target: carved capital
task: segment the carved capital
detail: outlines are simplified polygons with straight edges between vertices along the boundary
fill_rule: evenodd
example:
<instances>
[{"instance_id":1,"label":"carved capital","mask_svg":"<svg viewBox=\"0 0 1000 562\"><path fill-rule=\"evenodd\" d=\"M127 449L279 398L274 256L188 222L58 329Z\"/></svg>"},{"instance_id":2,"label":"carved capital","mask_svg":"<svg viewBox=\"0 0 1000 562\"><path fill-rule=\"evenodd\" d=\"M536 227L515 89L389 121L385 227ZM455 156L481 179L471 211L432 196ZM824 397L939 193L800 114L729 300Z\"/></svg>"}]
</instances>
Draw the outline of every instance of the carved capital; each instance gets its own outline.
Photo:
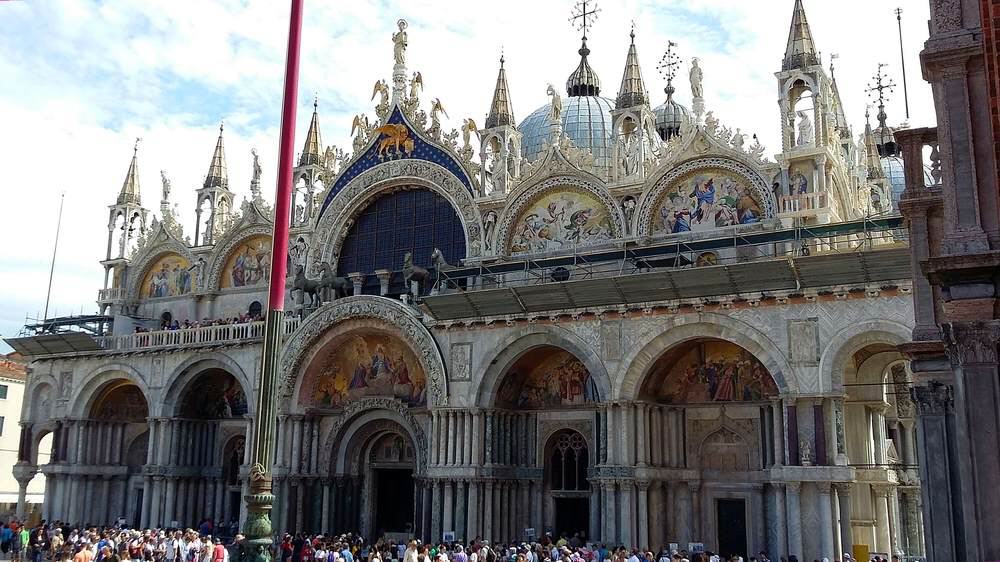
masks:
<instances>
[{"instance_id":1,"label":"carved capital","mask_svg":"<svg viewBox=\"0 0 1000 562\"><path fill-rule=\"evenodd\" d=\"M997 353L997 344L1000 339L1000 325L992 322L974 322L961 324L947 323L942 326L945 338L945 351L954 366L977 365L994 365L998 362Z\"/></svg>"},{"instance_id":2,"label":"carved capital","mask_svg":"<svg viewBox=\"0 0 1000 562\"><path fill-rule=\"evenodd\" d=\"M801 487L801 482L795 481L790 482L785 482L786 492L795 494L799 494Z\"/></svg>"},{"instance_id":3,"label":"carved capital","mask_svg":"<svg viewBox=\"0 0 1000 562\"><path fill-rule=\"evenodd\" d=\"M914 386L911 390L912 399L916 402L919 415L943 415L952 411L953 405L953 401L952 386L933 381L929 385L923 386Z\"/></svg>"},{"instance_id":4,"label":"carved capital","mask_svg":"<svg viewBox=\"0 0 1000 562\"><path fill-rule=\"evenodd\" d=\"M849 496L853 488L854 484L851 482L834 482L832 485L839 496Z\"/></svg>"}]
</instances>

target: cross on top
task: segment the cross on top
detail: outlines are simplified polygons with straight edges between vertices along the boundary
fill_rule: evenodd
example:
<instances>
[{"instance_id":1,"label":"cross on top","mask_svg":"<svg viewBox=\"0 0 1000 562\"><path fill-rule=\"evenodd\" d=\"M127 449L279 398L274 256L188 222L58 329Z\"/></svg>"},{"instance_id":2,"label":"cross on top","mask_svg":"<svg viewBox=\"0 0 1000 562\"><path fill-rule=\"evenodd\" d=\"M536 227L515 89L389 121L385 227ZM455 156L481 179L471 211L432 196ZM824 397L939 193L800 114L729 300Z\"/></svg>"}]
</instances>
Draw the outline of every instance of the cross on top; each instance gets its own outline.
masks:
<instances>
[{"instance_id":1,"label":"cross on top","mask_svg":"<svg viewBox=\"0 0 1000 562\"><path fill-rule=\"evenodd\" d=\"M676 75L677 69L682 62L674 50L678 43L672 41L668 41L668 47L658 64L657 68L663 78L670 84Z\"/></svg>"},{"instance_id":2,"label":"cross on top","mask_svg":"<svg viewBox=\"0 0 1000 562\"><path fill-rule=\"evenodd\" d=\"M874 85L870 82L866 91L872 96L877 96L880 108L884 106L885 102L888 98L886 91L891 94L896 85L883 70L889 64L883 63L879 63L877 72L873 79Z\"/></svg>"},{"instance_id":3,"label":"cross on top","mask_svg":"<svg viewBox=\"0 0 1000 562\"><path fill-rule=\"evenodd\" d=\"M588 31L593 24L600 9L596 7L596 0L578 0L574 7L569 21L579 30L583 30L583 37L586 38Z\"/></svg>"}]
</instances>

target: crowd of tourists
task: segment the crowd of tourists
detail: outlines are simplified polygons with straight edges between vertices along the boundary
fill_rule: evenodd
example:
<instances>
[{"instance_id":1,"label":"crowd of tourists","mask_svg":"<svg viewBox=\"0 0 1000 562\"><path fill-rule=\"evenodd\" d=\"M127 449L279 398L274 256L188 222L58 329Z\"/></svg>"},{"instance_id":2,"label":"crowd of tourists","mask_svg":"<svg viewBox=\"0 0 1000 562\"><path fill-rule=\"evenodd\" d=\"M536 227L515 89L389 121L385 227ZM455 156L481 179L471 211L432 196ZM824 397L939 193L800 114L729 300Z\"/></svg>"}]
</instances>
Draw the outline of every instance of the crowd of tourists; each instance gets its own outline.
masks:
<instances>
[{"instance_id":1,"label":"crowd of tourists","mask_svg":"<svg viewBox=\"0 0 1000 562\"><path fill-rule=\"evenodd\" d=\"M172 331L214 326L241 324L263 320L260 314L251 315L247 313L243 313L235 316L225 318L211 319L207 318L192 321L187 319L183 321L163 319L160 322L159 327L154 330L147 327L137 326L134 328L135 333L148 333L154 331Z\"/></svg>"},{"instance_id":2,"label":"crowd of tourists","mask_svg":"<svg viewBox=\"0 0 1000 562\"><path fill-rule=\"evenodd\" d=\"M272 544L272 559L276 562L779 562L800 562L795 555L772 560L765 551L745 559L739 555L724 556L711 552L689 552L683 549L651 551L643 549L585 543L579 534L554 540L549 534L534 542L494 543L477 539L468 544L452 543L427 544L412 539L405 543L384 539L371 544L356 534L338 535L285 534ZM48 524L44 521L31 529L14 521L0 527L0 551L13 562L240 562L247 557L245 538L230 527L216 528L211 520L205 519L194 529L130 529L124 526L102 528L72 528L58 521ZM886 558L873 557L870 562L889 562ZM841 562L854 561L849 555L845 555Z\"/></svg>"}]
</instances>

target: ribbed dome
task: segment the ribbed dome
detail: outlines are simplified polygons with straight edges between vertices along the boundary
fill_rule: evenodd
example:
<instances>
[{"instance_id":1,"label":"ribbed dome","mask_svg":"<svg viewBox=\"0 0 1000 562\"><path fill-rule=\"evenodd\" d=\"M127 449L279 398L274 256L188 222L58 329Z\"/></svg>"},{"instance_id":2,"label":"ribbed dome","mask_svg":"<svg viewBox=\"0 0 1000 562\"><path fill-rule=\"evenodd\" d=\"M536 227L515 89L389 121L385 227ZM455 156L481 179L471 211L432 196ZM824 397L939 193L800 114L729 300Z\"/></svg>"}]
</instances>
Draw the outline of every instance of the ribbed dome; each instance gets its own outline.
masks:
<instances>
[{"instance_id":1,"label":"ribbed dome","mask_svg":"<svg viewBox=\"0 0 1000 562\"><path fill-rule=\"evenodd\" d=\"M561 118L564 134L571 139L576 147L591 151L595 159L595 165L599 168L607 169L610 163L613 145L611 112L614 106L614 100L597 96L574 96L562 99L563 107ZM521 122L518 128L523 135L522 146L523 156L529 161L535 161L542 152L543 148L551 139L549 120L550 104L545 104L533 112Z\"/></svg>"},{"instance_id":2,"label":"ribbed dome","mask_svg":"<svg viewBox=\"0 0 1000 562\"><path fill-rule=\"evenodd\" d=\"M667 141L674 136L678 135L683 124L689 117L689 112L687 108L674 100L671 91L668 95L667 101L660 105L653 110L656 121L656 130L663 141Z\"/></svg>"},{"instance_id":3,"label":"ribbed dome","mask_svg":"<svg viewBox=\"0 0 1000 562\"><path fill-rule=\"evenodd\" d=\"M600 80L596 73L589 64L587 58L590 53L590 51L586 44L586 37L584 37L581 48L577 52L582 57L578 66L569 77L566 84L567 94L572 97L579 96L598 96L600 92Z\"/></svg>"}]
</instances>

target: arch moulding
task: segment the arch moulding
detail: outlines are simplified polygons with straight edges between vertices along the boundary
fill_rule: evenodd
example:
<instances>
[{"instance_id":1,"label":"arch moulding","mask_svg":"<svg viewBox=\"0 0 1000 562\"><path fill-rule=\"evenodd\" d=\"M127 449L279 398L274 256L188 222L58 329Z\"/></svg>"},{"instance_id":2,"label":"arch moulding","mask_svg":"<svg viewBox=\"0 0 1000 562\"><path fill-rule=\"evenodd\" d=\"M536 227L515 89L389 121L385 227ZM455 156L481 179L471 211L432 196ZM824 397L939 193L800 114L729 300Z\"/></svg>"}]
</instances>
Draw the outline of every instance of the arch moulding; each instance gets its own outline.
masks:
<instances>
[{"instance_id":1,"label":"arch moulding","mask_svg":"<svg viewBox=\"0 0 1000 562\"><path fill-rule=\"evenodd\" d=\"M637 344L632 352L621 361L627 368L613 397L626 400L637 399L643 383L659 358L673 347L688 341L706 338L723 340L738 345L756 357L769 372L782 395L799 392L794 372L784 355L773 341L751 325L728 316L709 313L702 313L692 317L677 316L670 319L668 325L646 334Z\"/></svg>"},{"instance_id":2,"label":"arch moulding","mask_svg":"<svg viewBox=\"0 0 1000 562\"><path fill-rule=\"evenodd\" d=\"M88 416L93 403L101 389L108 383L118 380L126 380L134 384L140 389L147 404L147 411L150 418L159 415L154 410L156 402L151 399L151 392L141 374L132 366L120 363L104 364L94 369L83 378L83 384L71 396L69 402L72 406L69 417L84 418Z\"/></svg>"},{"instance_id":3,"label":"arch moulding","mask_svg":"<svg viewBox=\"0 0 1000 562\"><path fill-rule=\"evenodd\" d=\"M820 358L819 373L822 381L830 381L831 390L839 391L843 389L843 367L855 352L870 344L886 344L896 346L909 341L911 337L911 328L897 322L886 320L868 320L854 323L838 332L831 337Z\"/></svg>"},{"instance_id":4,"label":"arch moulding","mask_svg":"<svg viewBox=\"0 0 1000 562\"><path fill-rule=\"evenodd\" d=\"M415 449L418 473L423 473L427 466L428 443L422 427L407 405L397 399L384 397L369 397L351 402L334 422L324 443L324 449L333 460L328 469L331 475L348 473L354 460L347 457L355 436L362 432L366 431L366 427L388 431L387 422L404 430L408 435Z\"/></svg>"},{"instance_id":5,"label":"arch moulding","mask_svg":"<svg viewBox=\"0 0 1000 562\"><path fill-rule=\"evenodd\" d=\"M532 327L528 333L521 332L509 336L496 346L497 352L492 356L484 357L482 364L488 365L482 375L473 387L479 389L474 401L478 407L487 408L492 407L497 393L505 375L512 365L526 352L537 347L548 346L559 348L571 353L586 366L598 389L599 400L604 401L610 399L612 388L610 377L598 351L593 349L575 334L563 328L545 325L537 325Z\"/></svg>"},{"instance_id":6,"label":"arch moulding","mask_svg":"<svg viewBox=\"0 0 1000 562\"><path fill-rule=\"evenodd\" d=\"M361 173L336 194L330 204L319 218L314 229L315 239L311 253L311 268L322 262L328 262L336 269L340 249L357 214L381 194L407 187L428 189L446 199L454 208L462 222L466 237L466 258L477 258L483 254L483 226L479 210L469 190L450 172L441 166L428 161L412 159L391 160L373 167Z\"/></svg>"},{"instance_id":7,"label":"arch moulding","mask_svg":"<svg viewBox=\"0 0 1000 562\"><path fill-rule=\"evenodd\" d=\"M404 341L414 352L427 377L429 391L428 406L446 406L448 401L446 373L443 360L436 343L430 333L409 308L400 302L380 296L362 295L343 298L324 305L308 317L304 323L292 334L283 347L279 366L282 379L280 383L279 394L286 404L292 402L299 377L304 368L303 364L313 346L331 329L341 322L354 319L372 319L392 327L394 332L401 334Z\"/></svg>"}]
</instances>

